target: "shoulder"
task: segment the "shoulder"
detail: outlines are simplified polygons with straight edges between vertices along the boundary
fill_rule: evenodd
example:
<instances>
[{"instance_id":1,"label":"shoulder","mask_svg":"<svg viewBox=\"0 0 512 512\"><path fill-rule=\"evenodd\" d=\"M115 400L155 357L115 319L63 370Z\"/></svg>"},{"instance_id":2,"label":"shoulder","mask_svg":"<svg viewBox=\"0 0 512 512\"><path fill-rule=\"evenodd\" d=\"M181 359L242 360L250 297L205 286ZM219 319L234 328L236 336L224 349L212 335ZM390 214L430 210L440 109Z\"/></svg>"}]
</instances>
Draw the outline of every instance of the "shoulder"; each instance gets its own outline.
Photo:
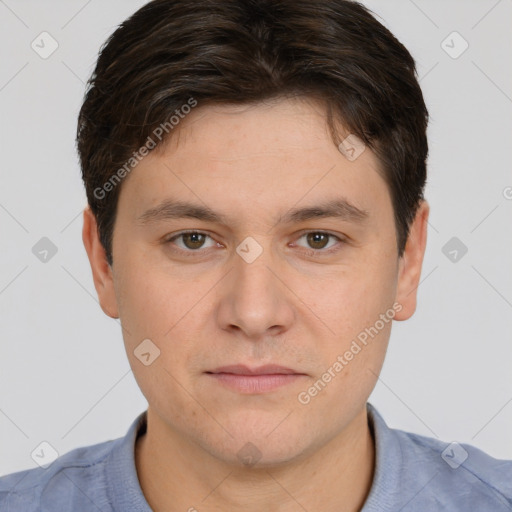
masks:
<instances>
[{"instance_id":1,"label":"shoulder","mask_svg":"<svg viewBox=\"0 0 512 512\"><path fill-rule=\"evenodd\" d=\"M437 479L436 492L447 497L457 495L457 499L466 496L468 504L476 505L474 500L481 498L482 503L492 502L493 503L507 505L507 510L512 510L512 460L497 459L470 444L454 442L445 442L432 438L415 434L398 431L401 446L411 454L417 456L420 462L436 471Z\"/></svg>"},{"instance_id":2,"label":"shoulder","mask_svg":"<svg viewBox=\"0 0 512 512\"><path fill-rule=\"evenodd\" d=\"M46 468L39 467L13 473L0 477L0 512L19 511L28 512L46 510L58 510L58 506L64 509L71 503L76 504L84 503L89 509L91 505L90 498L96 494L99 502L103 498L97 494L99 489L105 488L102 484L105 479L105 467L112 449L120 440L111 440L101 443L75 449L59 457Z\"/></svg>"},{"instance_id":3,"label":"shoulder","mask_svg":"<svg viewBox=\"0 0 512 512\"><path fill-rule=\"evenodd\" d=\"M372 406L370 408L374 424L377 447L377 470L383 473L391 471L395 476L390 478L379 475L382 484L393 489L393 500L403 506L403 512L410 510L421 511L434 509L440 511L494 510L493 512L512 511L512 460L497 459L468 443L447 442L437 439L387 427L382 418Z\"/></svg>"}]
</instances>

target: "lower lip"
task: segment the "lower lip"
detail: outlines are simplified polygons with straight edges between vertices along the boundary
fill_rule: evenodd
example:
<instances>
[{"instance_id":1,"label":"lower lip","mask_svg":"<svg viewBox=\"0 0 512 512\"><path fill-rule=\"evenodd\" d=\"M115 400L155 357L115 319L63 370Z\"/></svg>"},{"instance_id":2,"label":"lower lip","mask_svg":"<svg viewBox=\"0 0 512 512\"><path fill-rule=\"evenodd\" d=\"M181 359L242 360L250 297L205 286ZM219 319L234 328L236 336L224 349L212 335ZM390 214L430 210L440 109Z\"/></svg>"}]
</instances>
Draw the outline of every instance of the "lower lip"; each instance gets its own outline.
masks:
<instances>
[{"instance_id":1,"label":"lower lip","mask_svg":"<svg viewBox=\"0 0 512 512\"><path fill-rule=\"evenodd\" d=\"M239 392L248 394L255 393L259 393L271 391L295 381L305 375L299 374L276 374L254 375L242 375L226 373L211 373L207 375L212 377L222 384Z\"/></svg>"}]
</instances>

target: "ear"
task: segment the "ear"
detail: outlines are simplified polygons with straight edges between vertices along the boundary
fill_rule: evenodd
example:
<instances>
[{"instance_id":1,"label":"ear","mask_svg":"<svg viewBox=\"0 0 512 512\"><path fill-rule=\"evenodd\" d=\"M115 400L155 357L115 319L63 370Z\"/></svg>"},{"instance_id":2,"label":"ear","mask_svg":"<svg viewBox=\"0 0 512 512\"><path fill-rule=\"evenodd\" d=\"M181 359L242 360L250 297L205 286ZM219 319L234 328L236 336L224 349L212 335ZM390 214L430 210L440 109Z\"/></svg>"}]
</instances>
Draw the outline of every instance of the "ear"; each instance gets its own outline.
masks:
<instances>
[{"instance_id":1,"label":"ear","mask_svg":"<svg viewBox=\"0 0 512 512\"><path fill-rule=\"evenodd\" d=\"M107 261L106 253L100 241L96 219L88 204L83 213L83 223L82 238L88 256L92 271L94 284L96 289L101 307L105 314L112 318L118 318L119 316L111 268Z\"/></svg>"},{"instance_id":2,"label":"ear","mask_svg":"<svg viewBox=\"0 0 512 512\"><path fill-rule=\"evenodd\" d=\"M429 204L424 200L422 200L418 209L414 220L410 228L409 234L404 252L399 261L399 268L396 298L396 302L402 305L402 310L396 313L394 320L406 320L412 316L416 310L417 298L417 290L420 281L423 259L426 247L428 218L429 214Z\"/></svg>"}]
</instances>

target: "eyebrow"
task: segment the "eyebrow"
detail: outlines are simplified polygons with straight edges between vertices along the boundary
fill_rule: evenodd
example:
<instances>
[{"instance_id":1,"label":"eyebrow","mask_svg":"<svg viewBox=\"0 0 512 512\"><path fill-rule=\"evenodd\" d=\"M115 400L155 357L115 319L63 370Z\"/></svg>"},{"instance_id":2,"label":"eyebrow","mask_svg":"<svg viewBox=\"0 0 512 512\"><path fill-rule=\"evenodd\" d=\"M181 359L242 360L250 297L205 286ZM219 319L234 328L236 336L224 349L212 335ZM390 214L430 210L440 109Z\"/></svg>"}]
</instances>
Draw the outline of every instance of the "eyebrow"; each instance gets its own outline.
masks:
<instances>
[{"instance_id":1,"label":"eyebrow","mask_svg":"<svg viewBox=\"0 0 512 512\"><path fill-rule=\"evenodd\" d=\"M287 224L303 222L311 219L326 218L337 218L349 222L362 223L369 218L369 211L359 208L343 198L336 198L320 204L299 208L292 209L278 218L276 224ZM168 220L184 218L191 218L203 221L222 224L227 224L228 218L224 215L208 207L178 200L166 200L158 205L147 210L135 219L139 225L146 225Z\"/></svg>"}]
</instances>

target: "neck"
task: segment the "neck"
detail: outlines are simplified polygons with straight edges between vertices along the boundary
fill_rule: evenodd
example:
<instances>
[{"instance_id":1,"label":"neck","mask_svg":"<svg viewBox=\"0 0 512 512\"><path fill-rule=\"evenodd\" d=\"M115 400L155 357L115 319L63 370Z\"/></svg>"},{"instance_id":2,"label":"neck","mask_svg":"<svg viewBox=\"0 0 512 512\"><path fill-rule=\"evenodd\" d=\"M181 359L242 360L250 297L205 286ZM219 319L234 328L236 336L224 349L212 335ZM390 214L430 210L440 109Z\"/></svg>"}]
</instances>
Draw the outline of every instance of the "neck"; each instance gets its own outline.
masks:
<instances>
[{"instance_id":1,"label":"neck","mask_svg":"<svg viewBox=\"0 0 512 512\"><path fill-rule=\"evenodd\" d=\"M195 511L206 512L224 510L235 512L290 512L298 510L313 510L355 512L360 511L371 488L375 462L375 450L373 436L370 430L365 406L344 430L308 457L277 466L261 468L232 466L215 457L169 428L152 410L148 408L146 433L137 439L135 450L135 461L140 485L147 501L154 511Z\"/></svg>"}]
</instances>

